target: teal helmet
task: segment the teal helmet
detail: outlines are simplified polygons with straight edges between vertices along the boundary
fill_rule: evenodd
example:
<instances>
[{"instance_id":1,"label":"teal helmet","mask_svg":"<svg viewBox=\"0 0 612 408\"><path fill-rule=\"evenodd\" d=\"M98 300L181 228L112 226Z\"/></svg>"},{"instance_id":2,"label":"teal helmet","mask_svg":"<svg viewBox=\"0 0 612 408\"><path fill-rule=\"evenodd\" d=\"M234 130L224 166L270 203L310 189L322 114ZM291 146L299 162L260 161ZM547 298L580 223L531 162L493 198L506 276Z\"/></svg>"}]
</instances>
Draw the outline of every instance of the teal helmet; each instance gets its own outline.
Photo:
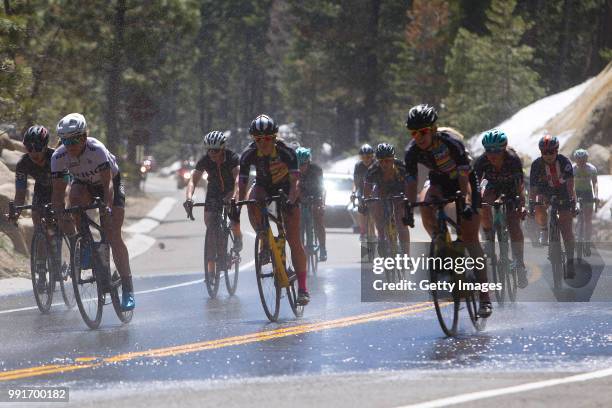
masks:
<instances>
[{"instance_id":1,"label":"teal helmet","mask_svg":"<svg viewBox=\"0 0 612 408\"><path fill-rule=\"evenodd\" d=\"M311 159L311 148L299 147L295 150L297 158L299 167L300 166L306 162L309 162Z\"/></svg>"},{"instance_id":2,"label":"teal helmet","mask_svg":"<svg viewBox=\"0 0 612 408\"><path fill-rule=\"evenodd\" d=\"M483 133L482 142L483 146L487 152L496 152L505 150L508 140L507 135L502 130L497 128L493 128Z\"/></svg>"}]
</instances>

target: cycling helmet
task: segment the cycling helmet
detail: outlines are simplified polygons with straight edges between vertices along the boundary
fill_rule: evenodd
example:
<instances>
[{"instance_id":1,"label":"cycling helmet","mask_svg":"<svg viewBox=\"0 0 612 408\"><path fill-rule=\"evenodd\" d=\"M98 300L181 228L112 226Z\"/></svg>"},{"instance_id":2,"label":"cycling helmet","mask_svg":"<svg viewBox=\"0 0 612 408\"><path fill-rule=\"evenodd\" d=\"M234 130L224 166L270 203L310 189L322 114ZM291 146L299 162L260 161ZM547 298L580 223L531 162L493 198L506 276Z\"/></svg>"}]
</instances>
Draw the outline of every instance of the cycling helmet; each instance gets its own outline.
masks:
<instances>
[{"instance_id":1,"label":"cycling helmet","mask_svg":"<svg viewBox=\"0 0 612 408\"><path fill-rule=\"evenodd\" d=\"M421 104L415 106L411 108L408 114L406 122L406 127L411 130L414 130L432 126L434 125L438 117L436 109L432 106L425 104Z\"/></svg>"},{"instance_id":2,"label":"cycling helmet","mask_svg":"<svg viewBox=\"0 0 612 408\"><path fill-rule=\"evenodd\" d=\"M377 146L376 151L376 157L377 159L381 159L395 156L395 151L394 146L388 143L381 143Z\"/></svg>"},{"instance_id":3,"label":"cycling helmet","mask_svg":"<svg viewBox=\"0 0 612 408\"><path fill-rule=\"evenodd\" d=\"M249 135L273 135L277 133L279 127L272 118L267 115L263 114L256 117L251 123L249 130Z\"/></svg>"},{"instance_id":4,"label":"cycling helmet","mask_svg":"<svg viewBox=\"0 0 612 408\"><path fill-rule=\"evenodd\" d=\"M367 155L372 154L374 153L374 149L368 144L364 144L360 147L359 151L359 155Z\"/></svg>"},{"instance_id":5,"label":"cycling helmet","mask_svg":"<svg viewBox=\"0 0 612 408\"><path fill-rule=\"evenodd\" d=\"M539 147L540 151L544 152L548 152L556 150L559 148L559 143L558 138L549 134L545 134L540 140L539 143Z\"/></svg>"},{"instance_id":6,"label":"cycling helmet","mask_svg":"<svg viewBox=\"0 0 612 408\"><path fill-rule=\"evenodd\" d=\"M79 113L72 113L65 116L58 122L57 129L58 136L63 139L70 138L78 137L86 134L87 128L87 124L85 119L83 115Z\"/></svg>"},{"instance_id":7,"label":"cycling helmet","mask_svg":"<svg viewBox=\"0 0 612 408\"><path fill-rule=\"evenodd\" d=\"M575 160L580 159L587 159L589 156L589 154L587 150L583 149L577 149L574 153L573 155Z\"/></svg>"},{"instance_id":8,"label":"cycling helmet","mask_svg":"<svg viewBox=\"0 0 612 408\"><path fill-rule=\"evenodd\" d=\"M311 148L299 147L295 150L298 162L298 165L301 165L311 160Z\"/></svg>"},{"instance_id":9,"label":"cycling helmet","mask_svg":"<svg viewBox=\"0 0 612 408\"><path fill-rule=\"evenodd\" d=\"M204 136L204 147L207 149L223 149L227 140L227 136L223 132L219 131L212 131Z\"/></svg>"},{"instance_id":10,"label":"cycling helmet","mask_svg":"<svg viewBox=\"0 0 612 408\"><path fill-rule=\"evenodd\" d=\"M505 149L507 145L507 135L501 129L493 128L483 133L482 144L486 151L501 151Z\"/></svg>"},{"instance_id":11,"label":"cycling helmet","mask_svg":"<svg viewBox=\"0 0 612 408\"><path fill-rule=\"evenodd\" d=\"M47 129L43 126L38 125L34 125L27 129L28 130L24 133L23 142L24 146L30 151L41 151L48 145L49 137L49 133Z\"/></svg>"}]
</instances>

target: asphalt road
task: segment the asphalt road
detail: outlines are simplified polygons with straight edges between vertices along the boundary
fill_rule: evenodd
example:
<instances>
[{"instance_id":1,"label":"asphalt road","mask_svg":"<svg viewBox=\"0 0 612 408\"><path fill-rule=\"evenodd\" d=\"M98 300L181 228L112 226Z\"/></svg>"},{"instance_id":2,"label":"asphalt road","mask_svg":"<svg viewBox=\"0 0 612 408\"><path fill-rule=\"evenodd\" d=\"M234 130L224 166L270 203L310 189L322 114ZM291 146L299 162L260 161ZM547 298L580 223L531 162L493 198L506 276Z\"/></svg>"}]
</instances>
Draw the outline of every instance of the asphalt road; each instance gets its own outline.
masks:
<instances>
[{"instance_id":1,"label":"asphalt road","mask_svg":"<svg viewBox=\"0 0 612 408\"><path fill-rule=\"evenodd\" d=\"M560 406L610 406L612 402L612 308L612 274L604 259L611 259L608 251L600 251L591 258L591 282L579 290L569 289L555 297L544 249L528 246L529 286L519 292L518 303L496 308L484 332L475 332L463 310L459 337L444 338L430 302L361 302L361 291L358 237L347 230L331 230L328 234L329 261L320 265L318 276L309 280L312 301L302 319L294 319L286 299L282 299L280 323L268 323L260 304L253 268L253 232L243 216L245 243L237 295L229 297L222 282L217 300L209 299L202 281L203 220L199 213L195 222L187 221L179 202L162 224L150 234L157 242L150 250L132 260L135 282L137 307L132 323L120 325L111 307L107 307L100 330L88 330L76 310L69 311L59 304L46 316L35 310L16 310L35 305L31 293L0 297L0 393L15 387L69 387L72 406L99 406L110 403L119 406L269 406L398 407L421 403L425 406L443 406L460 403L472 406L537 406L553 404ZM171 180L151 178L148 189L156 194L180 197ZM413 240L424 240L423 230L414 230Z\"/></svg>"}]
</instances>

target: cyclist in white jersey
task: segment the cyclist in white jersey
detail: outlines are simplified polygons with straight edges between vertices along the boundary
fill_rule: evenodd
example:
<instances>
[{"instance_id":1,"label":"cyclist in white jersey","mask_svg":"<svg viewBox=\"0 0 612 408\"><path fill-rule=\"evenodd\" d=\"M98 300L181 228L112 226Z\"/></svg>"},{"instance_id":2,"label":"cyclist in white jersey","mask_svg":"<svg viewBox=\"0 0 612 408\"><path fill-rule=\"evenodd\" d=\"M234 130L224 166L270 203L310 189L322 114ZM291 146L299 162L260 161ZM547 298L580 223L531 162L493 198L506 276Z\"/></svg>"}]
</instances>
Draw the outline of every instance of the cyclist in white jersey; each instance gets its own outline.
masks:
<instances>
[{"instance_id":1,"label":"cyclist in white jersey","mask_svg":"<svg viewBox=\"0 0 612 408\"><path fill-rule=\"evenodd\" d=\"M583 200L581 208L584 213L585 227L585 240L588 244L585 248L585 255L589 256L591 252L590 248L591 244L592 228L593 204L598 201L597 167L588 162L588 152L584 149L579 149L574 152L574 158L573 171L575 183L575 189L577 198Z\"/></svg>"},{"instance_id":2,"label":"cyclist in white jersey","mask_svg":"<svg viewBox=\"0 0 612 408\"><path fill-rule=\"evenodd\" d=\"M56 211L64 209L64 196L67 184L63 176L67 171L72 178L69 196L69 206L85 206L90 205L95 197L100 197L105 205L105 209L101 211L102 224L111 247L114 261L122 280L123 293L122 306L124 310L132 310L135 306L134 295L128 251L121 234L124 219L125 193L116 159L101 142L94 138L88 137L89 132L84 116L78 113L71 113L60 120L57 126L57 131L62 143L61 147L56 150L51 159L51 170L53 182L52 202ZM75 232L68 216L63 226L66 233Z\"/></svg>"}]
</instances>

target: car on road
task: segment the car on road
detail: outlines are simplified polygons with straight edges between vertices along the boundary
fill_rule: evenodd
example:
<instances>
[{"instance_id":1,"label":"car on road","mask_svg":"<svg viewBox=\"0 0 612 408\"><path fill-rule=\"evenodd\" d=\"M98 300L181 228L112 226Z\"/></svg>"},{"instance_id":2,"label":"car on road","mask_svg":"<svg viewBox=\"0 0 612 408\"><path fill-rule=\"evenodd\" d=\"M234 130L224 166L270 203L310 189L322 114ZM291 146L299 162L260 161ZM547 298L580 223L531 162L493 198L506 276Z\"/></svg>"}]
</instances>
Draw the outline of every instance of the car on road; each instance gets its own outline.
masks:
<instances>
[{"instance_id":1,"label":"car on road","mask_svg":"<svg viewBox=\"0 0 612 408\"><path fill-rule=\"evenodd\" d=\"M324 222L326 227L340 227L349 228L353 226L353 220L350 214L350 197L353 185L353 179L350 174L332 173L324 172L324 187L326 191L325 210L325 215Z\"/></svg>"}]
</instances>

